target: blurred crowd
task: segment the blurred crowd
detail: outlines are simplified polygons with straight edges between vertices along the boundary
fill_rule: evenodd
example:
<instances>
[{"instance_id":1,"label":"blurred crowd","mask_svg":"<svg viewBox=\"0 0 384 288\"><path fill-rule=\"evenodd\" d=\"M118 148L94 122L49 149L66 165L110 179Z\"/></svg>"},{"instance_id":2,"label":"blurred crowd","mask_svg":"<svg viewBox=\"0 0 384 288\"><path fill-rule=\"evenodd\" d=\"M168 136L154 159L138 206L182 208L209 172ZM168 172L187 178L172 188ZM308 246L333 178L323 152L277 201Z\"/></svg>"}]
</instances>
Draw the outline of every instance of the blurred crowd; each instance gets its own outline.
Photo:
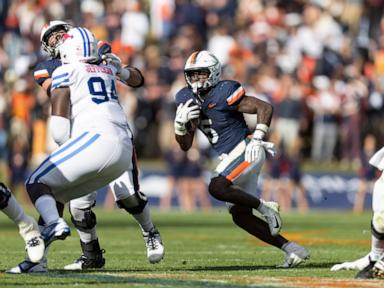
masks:
<instances>
[{"instance_id":1,"label":"blurred crowd","mask_svg":"<svg viewBox=\"0 0 384 288\"><path fill-rule=\"evenodd\" d=\"M82 0L0 0L0 157L5 165L1 170L9 176L11 187L22 183L28 168L38 164L53 146L47 135L46 123L49 115L49 100L41 88L34 83L31 67L46 56L40 48L40 32L43 25L51 20L62 20L90 29L98 39L108 41L123 63L140 68L145 78L145 87L133 90L119 85L120 101L126 111L135 135L136 146L139 159L163 159L168 163L171 177L178 156L173 139L174 98L176 91L185 85L183 69L187 57L195 50L207 49L217 56L223 67L223 78L236 80L243 84L247 93L271 102L276 107L269 138L279 146L280 157L268 164L271 180L286 175L299 186L301 160L305 159L320 162L338 161L348 166L359 167L364 175L364 140L373 139L375 148L384 146L384 0L237 0ZM207 149L195 149L196 153L184 154L186 163L203 165L197 154L202 150L205 158L213 155ZM186 176L201 177L198 169L194 172L185 172ZM257 120L249 116L247 120L252 127ZM198 141L205 148L206 143Z\"/></svg>"}]
</instances>

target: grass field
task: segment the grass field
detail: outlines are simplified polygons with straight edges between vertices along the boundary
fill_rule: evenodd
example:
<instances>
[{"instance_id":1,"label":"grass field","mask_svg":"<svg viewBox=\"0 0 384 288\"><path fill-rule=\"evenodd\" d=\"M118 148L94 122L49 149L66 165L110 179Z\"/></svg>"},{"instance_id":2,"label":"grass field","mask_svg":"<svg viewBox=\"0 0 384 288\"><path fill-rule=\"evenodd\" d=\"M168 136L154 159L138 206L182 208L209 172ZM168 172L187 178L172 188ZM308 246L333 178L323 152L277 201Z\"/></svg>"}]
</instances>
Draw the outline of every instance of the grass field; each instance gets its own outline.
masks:
<instances>
[{"instance_id":1,"label":"grass field","mask_svg":"<svg viewBox=\"0 0 384 288\"><path fill-rule=\"evenodd\" d=\"M380 287L384 287L384 280L368 281L354 280L355 271L330 272L330 267L336 263L357 258L366 254L370 246L370 233L369 228L370 212L357 216L347 212L316 211L307 215L283 214L284 220L283 235L304 245L311 251L311 259L298 268L287 270L274 268L283 260L283 253L274 247L268 246L253 238L233 225L224 207L209 213L183 214L177 212L163 213L153 212L153 217L161 233L166 246L166 257L160 264L152 265L147 262L143 241L138 227L131 217L119 210L108 212L96 209L100 242L106 251L106 265L103 270L79 273L68 272L61 270L64 265L71 262L80 255L79 239L74 228L71 236L64 241L55 241L50 249L49 265L50 273L36 275L10 275L3 272L7 269L24 258L23 243L14 226L4 215L0 214L0 287L220 287Z\"/></svg>"}]
</instances>

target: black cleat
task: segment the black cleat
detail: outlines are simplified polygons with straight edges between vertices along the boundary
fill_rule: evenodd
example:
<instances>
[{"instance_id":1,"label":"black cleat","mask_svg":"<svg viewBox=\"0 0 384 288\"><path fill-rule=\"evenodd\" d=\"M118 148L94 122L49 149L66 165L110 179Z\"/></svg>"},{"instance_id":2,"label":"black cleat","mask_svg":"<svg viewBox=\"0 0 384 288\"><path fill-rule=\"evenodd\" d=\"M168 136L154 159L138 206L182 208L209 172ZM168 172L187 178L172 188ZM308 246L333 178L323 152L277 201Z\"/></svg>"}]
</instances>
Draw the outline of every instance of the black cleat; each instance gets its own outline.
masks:
<instances>
[{"instance_id":1,"label":"black cleat","mask_svg":"<svg viewBox=\"0 0 384 288\"><path fill-rule=\"evenodd\" d=\"M357 279L373 279L375 278L374 274L374 270L373 269L375 265L376 262L371 260L370 261L368 266L367 266L362 270L357 273L355 277Z\"/></svg>"}]
</instances>

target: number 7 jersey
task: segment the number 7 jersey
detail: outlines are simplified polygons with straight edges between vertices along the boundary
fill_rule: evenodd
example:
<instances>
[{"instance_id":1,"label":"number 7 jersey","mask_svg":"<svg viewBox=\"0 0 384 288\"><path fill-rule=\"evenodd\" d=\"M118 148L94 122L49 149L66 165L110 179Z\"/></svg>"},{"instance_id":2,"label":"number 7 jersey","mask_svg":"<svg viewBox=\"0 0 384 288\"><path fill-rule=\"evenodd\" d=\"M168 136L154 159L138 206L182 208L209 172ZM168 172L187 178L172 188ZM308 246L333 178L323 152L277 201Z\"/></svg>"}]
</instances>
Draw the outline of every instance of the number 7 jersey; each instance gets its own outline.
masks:
<instances>
[{"instance_id":1,"label":"number 7 jersey","mask_svg":"<svg viewBox=\"0 0 384 288\"><path fill-rule=\"evenodd\" d=\"M119 103L116 88L116 71L114 67L110 65L96 65L81 62L77 63L66 64L59 67L52 73L52 80L51 91L60 88L66 87L70 89L71 117L71 132L72 136L87 130L108 131L115 125L122 127L128 127L125 113Z\"/></svg>"}]
</instances>

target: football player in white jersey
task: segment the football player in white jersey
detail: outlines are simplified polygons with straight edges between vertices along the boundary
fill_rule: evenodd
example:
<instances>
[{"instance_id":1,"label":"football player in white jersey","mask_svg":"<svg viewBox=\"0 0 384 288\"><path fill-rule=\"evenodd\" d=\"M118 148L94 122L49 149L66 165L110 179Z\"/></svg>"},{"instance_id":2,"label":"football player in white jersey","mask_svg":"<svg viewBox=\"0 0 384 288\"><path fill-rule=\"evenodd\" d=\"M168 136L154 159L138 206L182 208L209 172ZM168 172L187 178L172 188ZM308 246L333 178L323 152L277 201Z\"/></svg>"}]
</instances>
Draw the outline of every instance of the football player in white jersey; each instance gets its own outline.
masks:
<instances>
[{"instance_id":1,"label":"football player in white jersey","mask_svg":"<svg viewBox=\"0 0 384 288\"><path fill-rule=\"evenodd\" d=\"M354 261L334 265L331 269L331 271L347 270L359 270L355 278L365 279L384 278L384 174L382 174L375 182L374 186L372 203L373 215L371 223L371 251L363 257ZM383 147L373 155L369 162L372 165L381 171L384 171L384 147Z\"/></svg>"},{"instance_id":2,"label":"football player in white jersey","mask_svg":"<svg viewBox=\"0 0 384 288\"><path fill-rule=\"evenodd\" d=\"M41 260L44 254L44 242L42 238L37 224L35 220L31 217L25 214L23 209L12 194L8 188L4 183L0 182L0 210L6 215L18 226L19 232L25 242L28 255L32 262L37 263Z\"/></svg>"},{"instance_id":3,"label":"football player in white jersey","mask_svg":"<svg viewBox=\"0 0 384 288\"><path fill-rule=\"evenodd\" d=\"M137 167L135 165L134 169L125 173L109 185L119 208L124 209L134 217L140 226L143 236L147 251L147 258L150 263L157 263L164 257L164 248L159 232L152 222L149 205L147 205L146 196L139 191ZM70 201L69 210L71 214L71 219L80 237L80 242L82 250L82 255L72 263L65 266L64 269L69 270L81 270L95 268L103 268L105 261L103 254L104 250L100 248L98 237L96 231L96 216L91 209L95 205L96 199L96 191L84 196ZM50 59L40 62L34 69L34 74L35 80L50 96L50 90L52 82L52 74L56 69L62 65L60 59L59 46L62 36L72 27L68 23L61 21L51 21L49 24L44 26L41 33L41 41L43 49L52 57ZM118 75L119 81L133 88L142 86L144 81L140 71L133 67L127 67L121 68L121 64L120 59L110 52L110 46L103 42L101 46L99 41L99 56L103 55L104 63L108 62L121 71ZM47 265L46 256L38 263L32 263L28 258L6 271L9 273L22 273L47 272ZM43 228L44 222L40 217L39 221L40 229ZM58 206L60 216L61 215L63 207ZM48 249L45 250L47 255Z\"/></svg>"},{"instance_id":4,"label":"football player in white jersey","mask_svg":"<svg viewBox=\"0 0 384 288\"><path fill-rule=\"evenodd\" d=\"M115 86L116 74L123 78L128 77L127 72L116 64L116 58L111 56L107 61L112 64L91 64L99 62L96 45L96 41L93 36L86 28L72 28L63 38L63 43L60 47L61 59L64 65L56 69L52 76L51 98L52 108L51 130L53 137L60 147L49 156L32 174L27 182L27 189L32 201L48 226L42 232L47 246L56 239L65 239L70 233L69 229L64 220L60 218L55 203L55 199L63 203L87 194L100 188L120 177L129 177L132 184L130 190L137 192L132 173L135 164L131 134L123 110L119 104ZM116 186L120 182L115 180Z\"/></svg>"}]
</instances>

